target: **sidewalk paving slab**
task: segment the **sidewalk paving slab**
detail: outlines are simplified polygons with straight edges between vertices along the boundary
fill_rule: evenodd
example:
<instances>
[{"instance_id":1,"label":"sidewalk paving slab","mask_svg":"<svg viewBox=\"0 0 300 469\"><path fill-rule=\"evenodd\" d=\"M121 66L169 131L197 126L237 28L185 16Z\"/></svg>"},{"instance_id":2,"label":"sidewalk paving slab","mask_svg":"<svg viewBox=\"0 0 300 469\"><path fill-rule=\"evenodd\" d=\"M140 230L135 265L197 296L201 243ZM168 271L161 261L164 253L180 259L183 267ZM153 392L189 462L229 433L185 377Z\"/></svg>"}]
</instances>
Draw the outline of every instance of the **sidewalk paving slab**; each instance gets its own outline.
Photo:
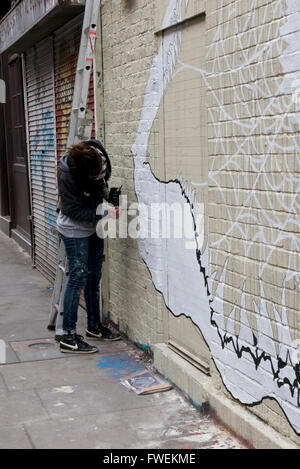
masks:
<instances>
[{"instance_id":1,"label":"sidewalk paving slab","mask_svg":"<svg viewBox=\"0 0 300 469\"><path fill-rule=\"evenodd\" d=\"M73 386L81 382L89 383L98 382L101 378L99 371L95 365L95 360L91 360L89 356L82 356L79 360L77 356L69 356L58 359L32 362L20 363L8 366L4 366L0 367L0 371L5 380L7 386L9 390L44 389L56 388L60 386Z\"/></svg>"},{"instance_id":2,"label":"sidewalk paving slab","mask_svg":"<svg viewBox=\"0 0 300 469\"><path fill-rule=\"evenodd\" d=\"M34 317L24 320L12 321L5 323L5 319L0 317L0 333L1 339L8 341L27 340L39 338L40 339L53 337L53 335L47 328L48 323L48 319L43 318L43 320L37 319Z\"/></svg>"},{"instance_id":3,"label":"sidewalk paving slab","mask_svg":"<svg viewBox=\"0 0 300 469\"><path fill-rule=\"evenodd\" d=\"M43 406L39 397L34 390L27 390L21 391L10 392L0 398L0 425L5 427L8 426L20 424L32 421L38 421L42 419L48 419L48 414ZM1 435L0 440L1 442Z\"/></svg>"},{"instance_id":4,"label":"sidewalk paving slab","mask_svg":"<svg viewBox=\"0 0 300 469\"><path fill-rule=\"evenodd\" d=\"M4 448L7 449L32 449L33 446L23 425L19 426L15 425L13 426L7 426L1 427L0 432L0 449Z\"/></svg>"},{"instance_id":5,"label":"sidewalk paving slab","mask_svg":"<svg viewBox=\"0 0 300 469\"><path fill-rule=\"evenodd\" d=\"M7 395L8 391L8 389L3 377L0 372L0 397L5 396L3 395Z\"/></svg>"},{"instance_id":6,"label":"sidewalk paving slab","mask_svg":"<svg viewBox=\"0 0 300 469\"><path fill-rule=\"evenodd\" d=\"M57 387L60 385L74 385L83 381L87 382L100 380L101 374L97 365L100 360L100 354L81 356L79 357L71 354L65 355L61 354L60 358L48 360L44 360L11 364L10 366L4 365L0 365L0 372L4 379L9 390L20 390L38 388L44 388ZM117 357L115 355L109 358L108 363ZM112 347L112 352L116 349L115 343ZM123 355L124 350L117 353ZM108 367L107 372L112 370ZM105 354L107 354L107 347L106 350Z\"/></svg>"},{"instance_id":7,"label":"sidewalk paving slab","mask_svg":"<svg viewBox=\"0 0 300 469\"><path fill-rule=\"evenodd\" d=\"M30 361L45 360L62 357L60 351L52 336L52 338L33 339L29 340L21 341L10 342L10 345L17 356L20 362Z\"/></svg>"},{"instance_id":8,"label":"sidewalk paving slab","mask_svg":"<svg viewBox=\"0 0 300 469\"><path fill-rule=\"evenodd\" d=\"M105 414L119 412L117 411L140 409L141 412L148 407L152 408L157 405L167 406L170 399L174 398L173 393L177 396L177 392L173 390L166 393L162 393L157 399L157 394L150 395L138 396L133 392L129 392L127 388L113 381L105 376L101 376L97 383L87 383L70 386L61 386L57 388L47 389L39 389L37 392L44 407L52 419L58 419L62 417L75 417L93 415L103 416Z\"/></svg>"},{"instance_id":9,"label":"sidewalk paving slab","mask_svg":"<svg viewBox=\"0 0 300 469\"><path fill-rule=\"evenodd\" d=\"M168 448L173 449L193 449L206 447L225 448L242 448L239 442L233 439L214 424L211 420L204 417L200 417L195 408L187 404L184 399L179 400L174 390L168 393L168 402L161 403L160 398L155 399L156 405L149 407L144 407L107 412L100 415L89 415L74 417L67 417L54 420L26 424L26 428L36 448L71 448L114 449L135 449L139 448L148 449Z\"/></svg>"}]
</instances>

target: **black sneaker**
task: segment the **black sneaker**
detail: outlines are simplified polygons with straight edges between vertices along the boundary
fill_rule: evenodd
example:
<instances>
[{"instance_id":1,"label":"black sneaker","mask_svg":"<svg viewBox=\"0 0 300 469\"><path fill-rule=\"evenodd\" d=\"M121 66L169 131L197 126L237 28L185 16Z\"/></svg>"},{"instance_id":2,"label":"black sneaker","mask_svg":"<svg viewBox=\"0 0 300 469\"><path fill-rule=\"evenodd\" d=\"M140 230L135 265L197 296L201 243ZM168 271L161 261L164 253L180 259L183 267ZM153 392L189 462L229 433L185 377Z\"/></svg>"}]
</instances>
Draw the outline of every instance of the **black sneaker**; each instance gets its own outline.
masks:
<instances>
[{"instance_id":1,"label":"black sneaker","mask_svg":"<svg viewBox=\"0 0 300 469\"><path fill-rule=\"evenodd\" d=\"M114 333L107 328L102 325L94 327L89 327L86 331L86 337L91 340L112 341L116 341L121 339L121 335L117 333Z\"/></svg>"},{"instance_id":2,"label":"black sneaker","mask_svg":"<svg viewBox=\"0 0 300 469\"><path fill-rule=\"evenodd\" d=\"M70 334L68 335L63 335L60 341L60 351L64 353L72 353L89 354L98 352L98 348L94 346L89 345L88 343L84 342L83 337L77 334Z\"/></svg>"}]
</instances>

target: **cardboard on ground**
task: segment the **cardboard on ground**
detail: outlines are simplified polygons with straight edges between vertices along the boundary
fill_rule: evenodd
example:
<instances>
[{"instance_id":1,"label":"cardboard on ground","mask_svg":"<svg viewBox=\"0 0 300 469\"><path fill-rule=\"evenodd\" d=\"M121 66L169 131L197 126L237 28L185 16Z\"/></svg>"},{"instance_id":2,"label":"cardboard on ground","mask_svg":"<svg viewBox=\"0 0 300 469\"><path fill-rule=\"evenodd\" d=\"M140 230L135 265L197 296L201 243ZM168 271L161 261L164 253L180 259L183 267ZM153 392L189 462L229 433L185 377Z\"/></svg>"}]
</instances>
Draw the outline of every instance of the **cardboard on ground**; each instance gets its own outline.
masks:
<instances>
[{"instance_id":1,"label":"cardboard on ground","mask_svg":"<svg viewBox=\"0 0 300 469\"><path fill-rule=\"evenodd\" d=\"M172 387L169 383L165 382L157 376L155 376L147 370L137 372L129 376L125 377L120 380L123 385L132 390L137 394L142 395L170 390Z\"/></svg>"}]
</instances>

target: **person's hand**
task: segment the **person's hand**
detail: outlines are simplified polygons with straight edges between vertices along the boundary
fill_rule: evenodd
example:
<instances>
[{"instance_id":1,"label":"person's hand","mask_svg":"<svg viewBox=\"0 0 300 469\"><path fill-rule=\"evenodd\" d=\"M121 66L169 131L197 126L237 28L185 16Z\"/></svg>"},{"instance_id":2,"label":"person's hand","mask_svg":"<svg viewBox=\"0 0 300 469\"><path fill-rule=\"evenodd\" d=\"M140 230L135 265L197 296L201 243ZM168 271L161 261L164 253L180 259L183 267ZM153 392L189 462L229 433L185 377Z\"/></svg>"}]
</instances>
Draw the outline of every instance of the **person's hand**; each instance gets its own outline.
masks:
<instances>
[{"instance_id":1,"label":"person's hand","mask_svg":"<svg viewBox=\"0 0 300 469\"><path fill-rule=\"evenodd\" d=\"M108 210L108 214L111 218L115 219L119 219L120 215L120 207L115 207L113 208Z\"/></svg>"}]
</instances>

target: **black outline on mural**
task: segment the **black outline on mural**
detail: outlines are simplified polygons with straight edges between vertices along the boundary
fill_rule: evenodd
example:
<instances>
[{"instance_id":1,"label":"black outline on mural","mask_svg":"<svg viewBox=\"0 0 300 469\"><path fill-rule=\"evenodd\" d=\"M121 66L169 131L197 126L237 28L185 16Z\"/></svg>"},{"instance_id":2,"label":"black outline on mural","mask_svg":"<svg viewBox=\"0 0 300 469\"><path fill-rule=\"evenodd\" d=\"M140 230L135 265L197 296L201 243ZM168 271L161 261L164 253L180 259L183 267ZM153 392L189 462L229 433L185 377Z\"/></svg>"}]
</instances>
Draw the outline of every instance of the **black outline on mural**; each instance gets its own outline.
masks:
<instances>
[{"instance_id":1,"label":"black outline on mural","mask_svg":"<svg viewBox=\"0 0 300 469\"><path fill-rule=\"evenodd\" d=\"M279 388L285 384L288 384L292 398L297 388L298 394L297 401L300 408L300 362L293 366L288 352L285 362L277 355L278 367L276 371L273 365L271 356L260 350L257 346L257 339L253 331L253 344L256 348L256 354L255 356L249 347L239 347L238 341L238 337L234 338L225 333L223 337L216 322L212 319L215 312L210 306L211 321L211 325L216 328L221 342L222 350L227 344L231 343L234 351L240 360L244 353L248 353L253 360L254 364L257 370L262 361L271 363L271 370ZM289 424L297 436L300 436L291 423L287 415L276 398L265 396L259 401L248 404L246 404L232 394L226 385L217 364L212 354L211 357L219 373L224 386L234 400L248 407L253 407L262 404L265 399L268 399L277 402L285 416ZM179 315L175 315L166 303L163 294L154 284L151 272L145 260L142 258L149 272L155 290L162 295L165 305L168 310L175 318L183 316L189 319L196 326L209 350L211 351L209 345L205 339L199 326L194 322L190 316L187 316L183 313ZM183 196L193 210L193 205L190 201L180 181L176 179L165 181L160 180L153 172L149 162L143 162L143 165L148 165L152 175L159 183L166 184L175 183L179 185ZM288 360L295 372L295 379L293 385L286 377L279 383L279 377L280 371L288 365ZM208 297L212 296L211 295L208 284L208 276L204 267L201 262L201 251L197 248L196 253L197 261L200 267L200 271L203 276ZM193 218L195 233L196 231L196 223L192 209L191 214ZM132 151L133 160L135 168L135 156ZM210 297L209 302L213 301ZM138 200L137 194L135 189L136 196Z\"/></svg>"}]
</instances>

